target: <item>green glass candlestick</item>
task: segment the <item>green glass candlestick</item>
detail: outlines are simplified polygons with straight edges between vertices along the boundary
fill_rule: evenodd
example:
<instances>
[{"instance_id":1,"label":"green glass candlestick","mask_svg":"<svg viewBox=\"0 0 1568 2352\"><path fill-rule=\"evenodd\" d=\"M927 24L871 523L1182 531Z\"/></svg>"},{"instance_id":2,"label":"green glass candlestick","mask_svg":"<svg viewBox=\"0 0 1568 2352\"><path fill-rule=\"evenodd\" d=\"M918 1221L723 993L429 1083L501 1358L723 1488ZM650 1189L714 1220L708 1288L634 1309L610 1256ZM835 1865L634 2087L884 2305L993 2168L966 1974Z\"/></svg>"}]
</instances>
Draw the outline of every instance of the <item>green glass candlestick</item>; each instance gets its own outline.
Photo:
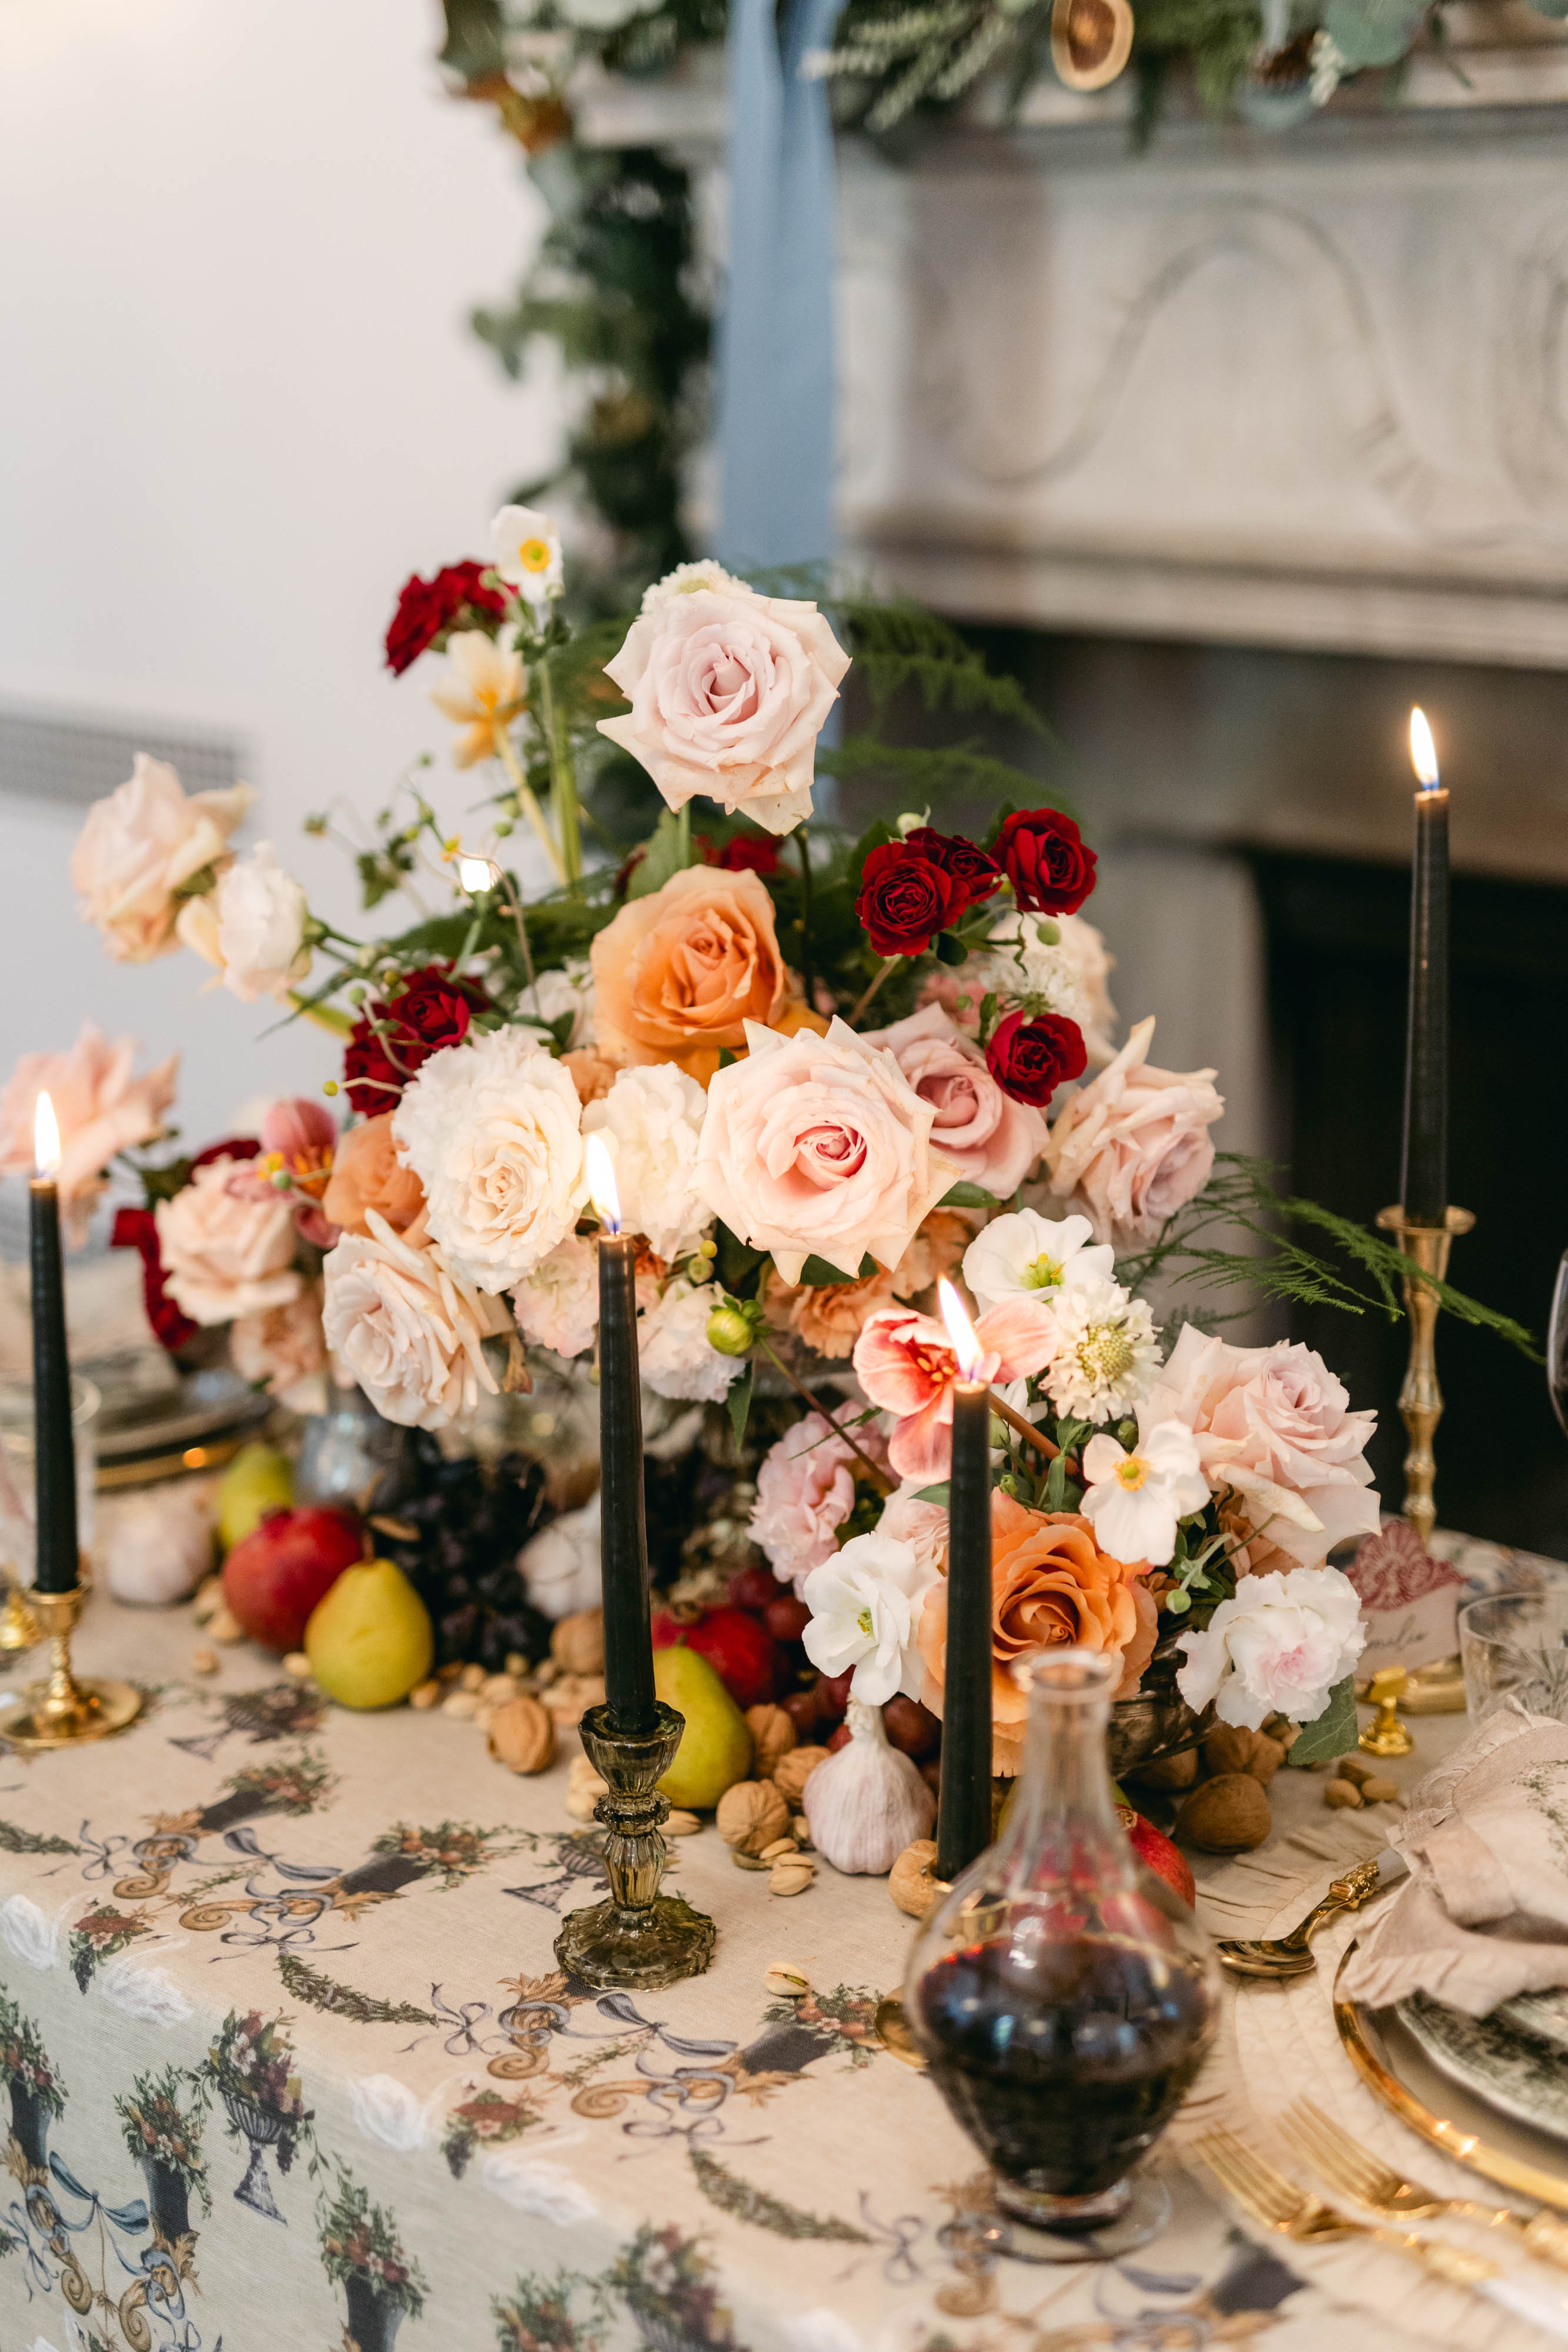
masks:
<instances>
[{"instance_id":1,"label":"green glass candlestick","mask_svg":"<svg viewBox=\"0 0 1568 2352\"><path fill-rule=\"evenodd\" d=\"M608 1786L594 1811L608 1832L603 1855L612 1887L608 1899L568 1915L553 1948L559 1968L595 1990L656 1989L706 1970L715 1950L716 1925L680 1898L658 1894L666 1852L662 1828L671 1805L654 1785L670 1769L685 1726L679 1712L655 1700L653 1724L647 1729L625 1731L607 1704L589 1709L579 1725L583 1749Z\"/></svg>"}]
</instances>

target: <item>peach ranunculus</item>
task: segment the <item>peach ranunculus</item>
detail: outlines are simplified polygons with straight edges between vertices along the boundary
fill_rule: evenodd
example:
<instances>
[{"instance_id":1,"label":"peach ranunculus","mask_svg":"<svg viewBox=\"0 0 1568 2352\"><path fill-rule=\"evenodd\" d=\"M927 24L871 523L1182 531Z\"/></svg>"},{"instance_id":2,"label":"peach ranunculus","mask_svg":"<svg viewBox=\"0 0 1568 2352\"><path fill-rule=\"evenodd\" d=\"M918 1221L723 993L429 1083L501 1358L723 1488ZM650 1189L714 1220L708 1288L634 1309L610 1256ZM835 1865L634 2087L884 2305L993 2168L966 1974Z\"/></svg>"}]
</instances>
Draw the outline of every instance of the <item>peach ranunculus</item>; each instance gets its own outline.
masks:
<instances>
[{"instance_id":1,"label":"peach ranunculus","mask_svg":"<svg viewBox=\"0 0 1568 2352\"><path fill-rule=\"evenodd\" d=\"M82 1240L93 1206L106 1187L105 1170L119 1152L157 1139L175 1097L179 1055L138 1076L132 1073L137 1046L130 1036L110 1044L91 1022L84 1022L75 1045L68 1052L24 1055L0 1098L0 1168L32 1170L34 1163L34 1120L38 1094L47 1091L60 1131L61 1155L58 1182L74 1240Z\"/></svg>"},{"instance_id":2,"label":"peach ranunculus","mask_svg":"<svg viewBox=\"0 0 1568 2352\"><path fill-rule=\"evenodd\" d=\"M672 811L703 794L744 814L770 833L784 835L810 814L816 741L851 661L811 602L765 597L736 580L716 587L690 577L655 587L606 673L631 700L630 714L599 721L600 730L644 765Z\"/></svg>"},{"instance_id":3,"label":"peach ranunculus","mask_svg":"<svg viewBox=\"0 0 1568 2352\"><path fill-rule=\"evenodd\" d=\"M304 1412L324 1411L327 1356L322 1326L322 1286L318 1282L307 1285L293 1299L275 1307L236 1318L230 1332L230 1354L235 1369L246 1381L261 1384L288 1410Z\"/></svg>"},{"instance_id":4,"label":"peach ranunculus","mask_svg":"<svg viewBox=\"0 0 1568 2352\"><path fill-rule=\"evenodd\" d=\"M387 1111L350 1129L338 1142L321 1206L325 1218L342 1231L362 1234L368 1232L367 1213L374 1209L394 1233L404 1234L423 1213L425 1203L424 1191L415 1172L399 1163L392 1130L392 1114Z\"/></svg>"},{"instance_id":5,"label":"peach ranunculus","mask_svg":"<svg viewBox=\"0 0 1568 2352\"><path fill-rule=\"evenodd\" d=\"M449 1271L436 1247L411 1248L374 1210L370 1210L366 1235L346 1235L325 1260L325 1333L328 1348L384 1418L402 1425L437 1429L475 1406L481 1391L495 1395L499 1387L483 1355L483 1339L509 1330L510 1318L504 1302L476 1288Z\"/></svg>"},{"instance_id":6,"label":"peach ranunculus","mask_svg":"<svg viewBox=\"0 0 1568 2352\"><path fill-rule=\"evenodd\" d=\"M1380 1524L1380 1503L1364 1454L1376 1425L1374 1410L1350 1411L1347 1390L1314 1352L1299 1342L1243 1349L1187 1325L1138 1412L1142 1427L1175 1418L1195 1432L1202 1472L1216 1493L1228 1485L1238 1500L1224 1512L1255 1532L1232 1562L1241 1571L1321 1566L1331 1548L1350 1536L1375 1532Z\"/></svg>"},{"instance_id":7,"label":"peach ranunculus","mask_svg":"<svg viewBox=\"0 0 1568 2352\"><path fill-rule=\"evenodd\" d=\"M991 1074L983 1054L939 1003L931 1003L885 1030L870 1034L867 1040L890 1051L915 1092L935 1107L934 1145L955 1163L961 1177L1004 1201L1018 1190L1044 1149L1049 1130L1042 1112L1005 1094Z\"/></svg>"},{"instance_id":8,"label":"peach ranunculus","mask_svg":"<svg viewBox=\"0 0 1568 2352\"><path fill-rule=\"evenodd\" d=\"M798 1282L807 1257L814 1255L856 1277L867 1255L890 1270L896 1268L923 1221L956 1180L952 1165L929 1147L934 1111L911 1088L890 1055L869 1045L837 1017L823 1039L804 1029L788 1040L751 1021L746 1024L747 1058L717 1072L710 1083L695 1181L699 1196L741 1239L771 1254L784 1281Z\"/></svg>"},{"instance_id":9,"label":"peach ranunculus","mask_svg":"<svg viewBox=\"0 0 1568 2352\"><path fill-rule=\"evenodd\" d=\"M168 1296L194 1321L206 1327L286 1306L298 1295L302 1278L293 1265L297 1236L291 1202L280 1192L254 1198L254 1171L248 1163L222 1157L195 1169L190 1182L170 1199L157 1202L154 1214Z\"/></svg>"},{"instance_id":10,"label":"peach ranunculus","mask_svg":"<svg viewBox=\"0 0 1568 2352\"><path fill-rule=\"evenodd\" d=\"M83 919L97 924L110 955L120 961L144 961L172 949L181 894L228 860L229 841L255 798L246 783L187 796L172 766L138 752L131 778L91 808L72 852L70 872Z\"/></svg>"},{"instance_id":11,"label":"peach ranunculus","mask_svg":"<svg viewBox=\"0 0 1568 2352\"><path fill-rule=\"evenodd\" d=\"M627 901L592 943L591 961L595 987L594 1043L602 1058L620 1066L676 1061L705 1079L716 1067L719 1049L743 1046L747 1022L768 1024L786 998L786 967L777 941L773 904L755 872L690 866L676 873L656 891Z\"/></svg>"},{"instance_id":12,"label":"peach ranunculus","mask_svg":"<svg viewBox=\"0 0 1568 2352\"><path fill-rule=\"evenodd\" d=\"M901 1301L912 1300L958 1265L972 1236L968 1225L954 1212L936 1210L926 1220L891 1274L879 1267L867 1277L839 1285L789 1285L770 1271L762 1299L771 1325L798 1336L805 1345L830 1360L846 1360L871 1316Z\"/></svg>"},{"instance_id":13,"label":"peach ranunculus","mask_svg":"<svg viewBox=\"0 0 1568 2352\"><path fill-rule=\"evenodd\" d=\"M1090 1217L1098 1242L1111 1242L1119 1252L1155 1239L1168 1218L1203 1189L1216 1157L1209 1128L1223 1114L1224 1100L1215 1088L1213 1069L1177 1074L1150 1066L1146 1059L1155 1024L1152 1015L1137 1024L1113 1062L1068 1102L1051 1129L1045 1151L1051 1192Z\"/></svg>"},{"instance_id":14,"label":"peach ranunculus","mask_svg":"<svg viewBox=\"0 0 1568 2352\"><path fill-rule=\"evenodd\" d=\"M902 1480L917 1484L946 1477L951 1466L952 1387L959 1377L956 1358L945 1326L932 1318L897 1307L871 1316L853 1349L852 1365L866 1397L880 1410L898 1415L898 1424L889 1442L889 1460ZM1039 1300L1019 1298L991 1308L973 1327L983 1351L974 1376L987 1381L1011 1381L1041 1370L1058 1344L1051 1310Z\"/></svg>"},{"instance_id":15,"label":"peach ranunculus","mask_svg":"<svg viewBox=\"0 0 1568 2352\"><path fill-rule=\"evenodd\" d=\"M1075 1645L1116 1655L1123 1670L1116 1698L1134 1696L1156 1640L1157 1602L1141 1578L1142 1563L1126 1566L1099 1550L1090 1524L1077 1513L1047 1514L1030 1509L998 1489L992 1496L993 1772L1011 1776L1019 1771L1029 1699L1012 1673L1019 1661L1050 1647ZM922 1702L939 1717L942 1713L946 1638L946 1577L925 1595L918 1638L926 1670Z\"/></svg>"}]
</instances>

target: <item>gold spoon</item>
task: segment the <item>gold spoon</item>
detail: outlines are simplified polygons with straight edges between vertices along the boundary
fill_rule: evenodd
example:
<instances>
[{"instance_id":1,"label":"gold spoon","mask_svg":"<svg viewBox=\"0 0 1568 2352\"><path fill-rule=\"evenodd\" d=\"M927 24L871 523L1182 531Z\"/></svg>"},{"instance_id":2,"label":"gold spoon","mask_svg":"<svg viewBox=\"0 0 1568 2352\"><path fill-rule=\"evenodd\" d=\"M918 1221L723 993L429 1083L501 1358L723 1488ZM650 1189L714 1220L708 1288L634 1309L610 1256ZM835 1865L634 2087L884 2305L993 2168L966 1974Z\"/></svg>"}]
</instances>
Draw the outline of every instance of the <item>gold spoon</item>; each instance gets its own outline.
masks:
<instances>
[{"instance_id":1,"label":"gold spoon","mask_svg":"<svg viewBox=\"0 0 1568 2352\"><path fill-rule=\"evenodd\" d=\"M1317 1965L1309 1947L1316 1929L1339 1913L1355 1911L1407 1874L1407 1863L1389 1849L1333 1881L1325 1895L1291 1932L1281 1937L1268 1939L1220 1939L1215 1947L1221 1964L1235 1975L1281 1979L1312 1972Z\"/></svg>"}]
</instances>

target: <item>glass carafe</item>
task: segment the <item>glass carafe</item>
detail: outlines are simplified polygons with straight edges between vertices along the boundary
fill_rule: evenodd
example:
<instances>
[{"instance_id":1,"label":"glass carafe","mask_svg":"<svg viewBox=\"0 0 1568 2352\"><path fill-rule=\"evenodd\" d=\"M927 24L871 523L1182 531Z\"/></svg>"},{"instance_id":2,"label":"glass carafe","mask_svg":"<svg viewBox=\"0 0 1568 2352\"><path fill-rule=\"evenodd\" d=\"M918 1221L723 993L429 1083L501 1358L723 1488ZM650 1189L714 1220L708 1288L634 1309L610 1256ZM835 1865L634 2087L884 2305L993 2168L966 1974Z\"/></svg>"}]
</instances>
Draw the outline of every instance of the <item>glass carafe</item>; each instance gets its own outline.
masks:
<instances>
[{"instance_id":1,"label":"glass carafe","mask_svg":"<svg viewBox=\"0 0 1568 2352\"><path fill-rule=\"evenodd\" d=\"M1008 2221L1007 2251L1046 2262L1105 2259L1129 2252L1158 2233L1170 2207L1163 2183L1134 2169L1174 2114L1207 2053L1217 2013L1218 1977L1209 1943L1186 1902L1139 1862L1117 1817L1106 1755L1106 1730L1120 1661L1082 1649L1058 1649L1020 1664L1031 1702L1024 1764L1003 1836L961 1874L924 1924L910 1958L904 2002L909 2026L952 2113L993 2168L996 2205Z\"/></svg>"}]
</instances>

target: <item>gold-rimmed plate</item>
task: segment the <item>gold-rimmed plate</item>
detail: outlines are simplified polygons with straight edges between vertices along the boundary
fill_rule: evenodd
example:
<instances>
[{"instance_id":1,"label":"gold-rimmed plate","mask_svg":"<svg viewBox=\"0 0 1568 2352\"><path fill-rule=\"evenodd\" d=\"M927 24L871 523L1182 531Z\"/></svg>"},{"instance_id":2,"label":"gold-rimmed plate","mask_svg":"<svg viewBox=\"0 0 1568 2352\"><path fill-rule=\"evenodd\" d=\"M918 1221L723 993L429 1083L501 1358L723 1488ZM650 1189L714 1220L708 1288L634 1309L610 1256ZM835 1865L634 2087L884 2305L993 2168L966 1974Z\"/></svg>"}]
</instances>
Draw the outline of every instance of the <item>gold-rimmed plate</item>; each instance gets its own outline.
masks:
<instances>
[{"instance_id":1,"label":"gold-rimmed plate","mask_svg":"<svg viewBox=\"0 0 1568 2352\"><path fill-rule=\"evenodd\" d=\"M1568 2213L1568 2180L1562 2147L1547 2135L1499 2114L1437 2070L1393 2011L1374 2011L1343 1990L1344 1969L1358 1943L1353 1939L1341 1960L1333 1993L1334 2022L1343 2046L1364 2082L1383 2105L1426 2141L1501 2189Z\"/></svg>"}]
</instances>

